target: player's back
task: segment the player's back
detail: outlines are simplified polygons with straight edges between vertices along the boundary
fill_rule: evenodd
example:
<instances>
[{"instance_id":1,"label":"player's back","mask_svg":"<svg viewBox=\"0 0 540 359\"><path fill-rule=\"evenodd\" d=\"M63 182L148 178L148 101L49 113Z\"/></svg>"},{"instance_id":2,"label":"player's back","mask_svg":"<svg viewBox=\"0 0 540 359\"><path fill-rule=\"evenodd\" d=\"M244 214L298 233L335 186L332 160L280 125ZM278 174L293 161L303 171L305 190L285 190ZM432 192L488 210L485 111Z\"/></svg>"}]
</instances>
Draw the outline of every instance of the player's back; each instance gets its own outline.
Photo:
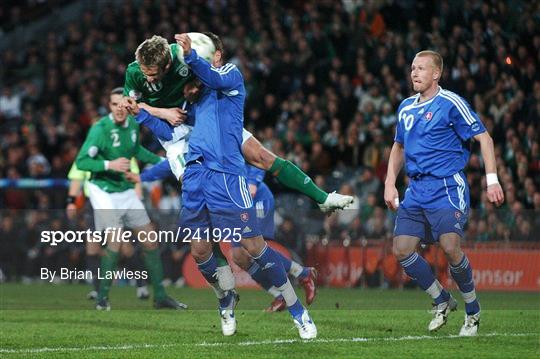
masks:
<instances>
[{"instance_id":1,"label":"player's back","mask_svg":"<svg viewBox=\"0 0 540 359\"><path fill-rule=\"evenodd\" d=\"M238 69L233 64L228 64L217 69L213 68L213 71L220 71L227 72L236 71L237 80L234 87L225 90L216 90L205 87L202 91L201 98L193 107L196 122L189 140L189 151L186 157L186 163L202 157L206 166L211 169L222 172L238 175L244 175L245 171L244 165L245 161L241 152L243 125L243 111L245 99L245 90L242 77Z\"/></svg>"}]
</instances>

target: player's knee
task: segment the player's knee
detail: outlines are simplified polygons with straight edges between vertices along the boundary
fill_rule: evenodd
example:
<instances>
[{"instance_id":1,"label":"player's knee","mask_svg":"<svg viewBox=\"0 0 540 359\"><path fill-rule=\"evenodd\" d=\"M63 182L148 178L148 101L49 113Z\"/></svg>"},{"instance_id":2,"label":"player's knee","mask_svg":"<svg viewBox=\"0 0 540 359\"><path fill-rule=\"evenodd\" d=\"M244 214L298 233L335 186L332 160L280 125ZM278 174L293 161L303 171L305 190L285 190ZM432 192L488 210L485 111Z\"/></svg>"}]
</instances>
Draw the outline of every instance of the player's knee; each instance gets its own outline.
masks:
<instances>
[{"instance_id":1,"label":"player's knee","mask_svg":"<svg viewBox=\"0 0 540 359\"><path fill-rule=\"evenodd\" d=\"M392 250L395 257L400 261L406 258L411 255L414 251L416 247L412 247L409 243L395 239L394 238L393 246Z\"/></svg>"},{"instance_id":2,"label":"player's knee","mask_svg":"<svg viewBox=\"0 0 540 359\"><path fill-rule=\"evenodd\" d=\"M209 259L212 253L211 247L205 246L206 242L197 242L195 241L191 243L191 253L196 262L199 263L203 262Z\"/></svg>"},{"instance_id":3,"label":"player's knee","mask_svg":"<svg viewBox=\"0 0 540 359\"><path fill-rule=\"evenodd\" d=\"M235 248L233 252L233 259L234 263L244 270L247 271L251 265L251 258L246 250L245 250L241 248Z\"/></svg>"},{"instance_id":4,"label":"player's knee","mask_svg":"<svg viewBox=\"0 0 540 359\"><path fill-rule=\"evenodd\" d=\"M458 263L462 259L463 253L460 244L461 238L458 234L454 233L449 233L442 235L439 241L440 246L445 254L447 258L450 263Z\"/></svg>"},{"instance_id":5,"label":"player's knee","mask_svg":"<svg viewBox=\"0 0 540 359\"><path fill-rule=\"evenodd\" d=\"M258 257L261 253L265 247L266 244L262 236L258 236L256 237L244 239L242 240L242 244L243 246L249 254L250 256L254 257Z\"/></svg>"}]
</instances>

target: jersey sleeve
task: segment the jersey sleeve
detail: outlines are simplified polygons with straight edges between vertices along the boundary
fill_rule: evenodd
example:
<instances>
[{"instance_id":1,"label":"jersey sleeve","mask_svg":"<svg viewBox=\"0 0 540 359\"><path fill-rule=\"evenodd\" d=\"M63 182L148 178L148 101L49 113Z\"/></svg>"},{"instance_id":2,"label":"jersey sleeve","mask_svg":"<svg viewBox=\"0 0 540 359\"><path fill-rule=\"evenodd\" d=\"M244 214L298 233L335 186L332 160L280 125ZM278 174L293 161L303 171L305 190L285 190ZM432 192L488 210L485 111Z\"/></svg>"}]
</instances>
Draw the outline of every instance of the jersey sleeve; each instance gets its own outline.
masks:
<instances>
[{"instance_id":1,"label":"jersey sleeve","mask_svg":"<svg viewBox=\"0 0 540 359\"><path fill-rule=\"evenodd\" d=\"M398 110L398 118L396 123L396 127L394 141L401 144L402 145L404 145L404 130L403 125L404 127L403 121L400 117L399 119L399 114L401 107L401 105Z\"/></svg>"},{"instance_id":2,"label":"jersey sleeve","mask_svg":"<svg viewBox=\"0 0 540 359\"><path fill-rule=\"evenodd\" d=\"M151 152L145 148L139 143L137 144L135 156L136 158L144 163L147 163L156 164L162 161L162 157L159 156Z\"/></svg>"},{"instance_id":3,"label":"jersey sleeve","mask_svg":"<svg viewBox=\"0 0 540 359\"><path fill-rule=\"evenodd\" d=\"M265 175L265 171L253 166L249 165L248 165L246 169L247 169L246 177L248 184L253 184L258 186L264 179Z\"/></svg>"},{"instance_id":4,"label":"jersey sleeve","mask_svg":"<svg viewBox=\"0 0 540 359\"><path fill-rule=\"evenodd\" d=\"M165 160L147 169L143 170L140 176L141 181L145 182L159 180L173 175L170 165L169 160Z\"/></svg>"},{"instance_id":5,"label":"jersey sleeve","mask_svg":"<svg viewBox=\"0 0 540 359\"><path fill-rule=\"evenodd\" d=\"M106 171L105 166L105 160L103 160L100 153L104 148L101 126L97 125L91 126L91 128L75 161L76 165L80 170L94 172L101 172Z\"/></svg>"},{"instance_id":6,"label":"jersey sleeve","mask_svg":"<svg viewBox=\"0 0 540 359\"><path fill-rule=\"evenodd\" d=\"M236 88L243 80L240 72L234 64L228 63L221 67L217 68L209 64L208 62L198 55L196 51L193 48L191 52L188 56L184 56L185 63L189 65L196 76L202 81L205 86L215 90L224 90Z\"/></svg>"},{"instance_id":7,"label":"jersey sleeve","mask_svg":"<svg viewBox=\"0 0 540 359\"><path fill-rule=\"evenodd\" d=\"M130 97L139 102L143 100L143 96L141 91L137 83L136 79L135 72L128 67L125 74L124 90L123 95Z\"/></svg>"},{"instance_id":8,"label":"jersey sleeve","mask_svg":"<svg viewBox=\"0 0 540 359\"><path fill-rule=\"evenodd\" d=\"M173 137L174 127L167 122L160 119L152 115L144 109L140 109L139 114L135 118L136 122L149 128L155 136L162 140L166 141L170 141Z\"/></svg>"},{"instance_id":9,"label":"jersey sleeve","mask_svg":"<svg viewBox=\"0 0 540 359\"><path fill-rule=\"evenodd\" d=\"M449 111L450 122L453 127L460 138L465 141L473 137L486 131L485 127L476 113L472 109L468 103L460 97L456 96L451 99L452 105Z\"/></svg>"}]
</instances>

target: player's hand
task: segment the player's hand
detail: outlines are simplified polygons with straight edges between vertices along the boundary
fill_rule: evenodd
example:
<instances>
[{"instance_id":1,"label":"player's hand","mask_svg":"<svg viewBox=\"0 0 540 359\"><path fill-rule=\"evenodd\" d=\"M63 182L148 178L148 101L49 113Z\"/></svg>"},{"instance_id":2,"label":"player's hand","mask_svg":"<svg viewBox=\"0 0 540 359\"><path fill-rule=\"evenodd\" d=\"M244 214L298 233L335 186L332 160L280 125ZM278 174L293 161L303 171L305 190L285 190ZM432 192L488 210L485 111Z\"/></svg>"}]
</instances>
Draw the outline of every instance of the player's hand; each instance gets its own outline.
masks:
<instances>
[{"instance_id":1,"label":"player's hand","mask_svg":"<svg viewBox=\"0 0 540 359\"><path fill-rule=\"evenodd\" d=\"M125 178L129 181L133 183L139 183L141 182L140 177L140 176L141 175L130 172L126 172L125 174Z\"/></svg>"},{"instance_id":2,"label":"player's hand","mask_svg":"<svg viewBox=\"0 0 540 359\"><path fill-rule=\"evenodd\" d=\"M399 195L397 189L394 185L385 185L384 196L384 201L388 208L395 211L399 206Z\"/></svg>"},{"instance_id":3,"label":"player's hand","mask_svg":"<svg viewBox=\"0 0 540 359\"><path fill-rule=\"evenodd\" d=\"M139 111L140 111L139 107L137 103L134 99L131 98L126 96L127 97L123 97L121 105L123 106L130 115L138 115Z\"/></svg>"},{"instance_id":4,"label":"player's hand","mask_svg":"<svg viewBox=\"0 0 540 359\"><path fill-rule=\"evenodd\" d=\"M182 47L184 57L190 55L191 51L191 40L186 32L181 34L175 34L175 36L174 37L178 45Z\"/></svg>"},{"instance_id":5,"label":"player's hand","mask_svg":"<svg viewBox=\"0 0 540 359\"><path fill-rule=\"evenodd\" d=\"M489 202L495 204L498 208L504 201L504 193L499 183L494 183L487 187L487 197Z\"/></svg>"},{"instance_id":6,"label":"player's hand","mask_svg":"<svg viewBox=\"0 0 540 359\"><path fill-rule=\"evenodd\" d=\"M249 184L248 186L250 194L252 198L255 198L257 191L257 186L254 184Z\"/></svg>"},{"instance_id":7,"label":"player's hand","mask_svg":"<svg viewBox=\"0 0 540 359\"><path fill-rule=\"evenodd\" d=\"M165 120L169 123L174 126L178 126L182 124L187 118L187 111L179 108L170 108L164 109L166 108L162 109L160 113L160 117Z\"/></svg>"},{"instance_id":8,"label":"player's hand","mask_svg":"<svg viewBox=\"0 0 540 359\"><path fill-rule=\"evenodd\" d=\"M119 172L127 172L130 168L130 160L126 158L122 157L114 160L109 161L108 170L113 170Z\"/></svg>"},{"instance_id":9,"label":"player's hand","mask_svg":"<svg viewBox=\"0 0 540 359\"><path fill-rule=\"evenodd\" d=\"M66 215L69 220L73 220L76 216L77 208L75 204L73 203L69 203L66 207Z\"/></svg>"}]
</instances>

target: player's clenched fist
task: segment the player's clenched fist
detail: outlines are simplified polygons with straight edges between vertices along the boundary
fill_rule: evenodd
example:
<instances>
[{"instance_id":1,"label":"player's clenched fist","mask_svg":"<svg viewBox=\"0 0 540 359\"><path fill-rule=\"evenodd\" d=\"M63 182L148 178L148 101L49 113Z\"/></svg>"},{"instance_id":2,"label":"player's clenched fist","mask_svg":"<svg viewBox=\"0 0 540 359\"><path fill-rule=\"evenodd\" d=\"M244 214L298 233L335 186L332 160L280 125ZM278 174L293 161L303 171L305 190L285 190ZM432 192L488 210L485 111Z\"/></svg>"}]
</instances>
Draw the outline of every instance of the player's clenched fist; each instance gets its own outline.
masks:
<instances>
[{"instance_id":1,"label":"player's clenched fist","mask_svg":"<svg viewBox=\"0 0 540 359\"><path fill-rule=\"evenodd\" d=\"M501 205L504 201L504 193L499 183L494 183L496 184L492 184L487 187L487 197L490 203L494 203L497 207Z\"/></svg>"},{"instance_id":2,"label":"player's clenched fist","mask_svg":"<svg viewBox=\"0 0 540 359\"><path fill-rule=\"evenodd\" d=\"M191 52L191 40L186 32L181 34L176 34L174 37L178 45L182 47L184 56L188 56Z\"/></svg>"},{"instance_id":3,"label":"player's clenched fist","mask_svg":"<svg viewBox=\"0 0 540 359\"><path fill-rule=\"evenodd\" d=\"M397 189L394 185L386 185L385 188L384 195L384 199L387 206L389 208L392 210L396 210L399 206L399 195Z\"/></svg>"},{"instance_id":4,"label":"player's clenched fist","mask_svg":"<svg viewBox=\"0 0 540 359\"><path fill-rule=\"evenodd\" d=\"M122 157L114 160L109 161L108 164L107 169L119 172L127 172L130 168L130 160L126 158Z\"/></svg>"}]
</instances>

